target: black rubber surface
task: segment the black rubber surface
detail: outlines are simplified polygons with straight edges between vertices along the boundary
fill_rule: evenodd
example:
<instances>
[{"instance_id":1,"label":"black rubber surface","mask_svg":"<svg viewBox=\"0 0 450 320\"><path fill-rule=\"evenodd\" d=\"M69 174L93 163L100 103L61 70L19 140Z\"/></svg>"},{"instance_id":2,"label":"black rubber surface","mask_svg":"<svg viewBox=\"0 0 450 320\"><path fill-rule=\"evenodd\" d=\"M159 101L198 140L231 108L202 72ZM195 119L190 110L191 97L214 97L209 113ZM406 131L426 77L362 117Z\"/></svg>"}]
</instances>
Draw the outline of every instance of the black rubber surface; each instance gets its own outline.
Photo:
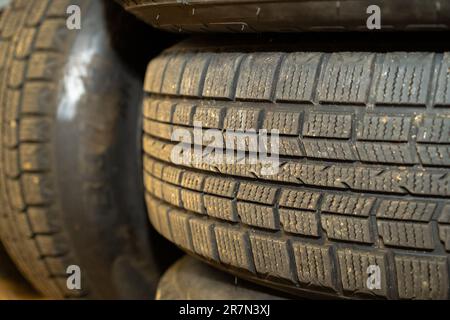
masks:
<instances>
[{"instance_id":1,"label":"black rubber surface","mask_svg":"<svg viewBox=\"0 0 450 320\"><path fill-rule=\"evenodd\" d=\"M186 1L164 0L157 1L151 0L117 0L128 10L146 22L156 27L175 32L286 32L313 31L343 31L347 30L368 31L366 23L368 17L367 8L372 5L378 5L381 10L381 29L385 31L392 30L426 30L430 29L445 30L450 29L450 0L344 0L339 1L333 0L194 0Z\"/></svg>"},{"instance_id":2,"label":"black rubber surface","mask_svg":"<svg viewBox=\"0 0 450 320\"><path fill-rule=\"evenodd\" d=\"M287 298L270 291L265 288L237 278L227 273L218 270L190 256L185 256L179 260L166 271L159 282L156 297L157 300L278 300Z\"/></svg>"},{"instance_id":3,"label":"black rubber surface","mask_svg":"<svg viewBox=\"0 0 450 320\"><path fill-rule=\"evenodd\" d=\"M115 47L126 46L132 51L133 39L121 26L145 28L115 3L101 1L27 0L13 2L3 15L1 23L0 62L0 160L0 236L9 254L29 281L44 294L55 298L80 296L92 298L152 298L161 271L149 242L150 229L146 219L139 162L140 146L140 106L142 99L142 81L137 69L141 55L133 53L134 66L124 63L122 52ZM66 284L66 268L73 264L81 267L82 290L68 290ZM67 7L74 4L82 9L81 30L70 30L66 27ZM143 45L140 51L148 57Z\"/></svg>"},{"instance_id":4,"label":"black rubber surface","mask_svg":"<svg viewBox=\"0 0 450 320\"><path fill-rule=\"evenodd\" d=\"M298 293L311 292L340 297L374 297L396 299L447 299L449 294L450 210L450 54L439 52L293 52L258 50L251 51L230 45L223 49L200 49L191 43L175 47L149 63L145 85L144 120L144 174L150 219L159 232L185 250L236 274ZM200 121L203 127L219 129L225 138L229 129L245 132L276 129L280 131L280 170L274 174L263 174L261 164L250 162L258 151L249 144L232 148L246 151L242 163L213 163L193 157L181 165L174 164L172 155L178 142L172 139L173 130L184 129L192 133L194 121ZM373 265L379 268L380 282L377 287L368 287L368 268Z\"/></svg>"}]
</instances>

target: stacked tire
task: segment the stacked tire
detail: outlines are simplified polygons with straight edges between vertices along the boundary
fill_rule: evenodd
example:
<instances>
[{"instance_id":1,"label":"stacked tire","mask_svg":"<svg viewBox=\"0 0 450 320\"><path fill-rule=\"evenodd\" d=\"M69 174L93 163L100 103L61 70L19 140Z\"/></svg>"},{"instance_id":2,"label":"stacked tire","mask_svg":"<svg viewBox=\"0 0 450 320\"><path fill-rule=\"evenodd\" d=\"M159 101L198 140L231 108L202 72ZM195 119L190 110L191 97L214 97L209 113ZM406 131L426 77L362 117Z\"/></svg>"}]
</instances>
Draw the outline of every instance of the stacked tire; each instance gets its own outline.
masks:
<instances>
[{"instance_id":1,"label":"stacked tire","mask_svg":"<svg viewBox=\"0 0 450 320\"><path fill-rule=\"evenodd\" d=\"M211 48L189 41L168 50L149 63L145 82L143 160L147 207L152 224L161 234L187 252L229 272L260 283L298 294L311 296L316 294L342 298L445 299L449 297L450 210L450 54L439 52L311 52L256 49L246 49L240 45ZM245 159L235 163L210 163L196 159L193 151L188 162L177 163L173 155L178 142L173 139L178 129L194 133L196 122L206 129L218 129L225 139L229 130L245 132L279 131L279 171L273 174L263 174L261 165L250 162L251 155L258 152L244 144ZM190 148L208 148L204 142L193 142Z\"/></svg>"},{"instance_id":2,"label":"stacked tire","mask_svg":"<svg viewBox=\"0 0 450 320\"><path fill-rule=\"evenodd\" d=\"M16 0L2 15L1 26L0 57L0 237L9 254L23 274L40 293L53 298L152 298L161 270L150 242L151 233L145 214L142 183L139 164L140 144L140 108L142 96L142 82L139 75L123 58L111 36L111 21L115 21L114 35L122 39L123 25L136 26L135 17L126 17L118 5L107 1L75 0ZM68 7L80 9L81 29L72 29L66 24ZM82 281L74 281L75 287L68 286L68 278L76 269ZM133 62L140 56L135 54Z\"/></svg>"}]
</instances>

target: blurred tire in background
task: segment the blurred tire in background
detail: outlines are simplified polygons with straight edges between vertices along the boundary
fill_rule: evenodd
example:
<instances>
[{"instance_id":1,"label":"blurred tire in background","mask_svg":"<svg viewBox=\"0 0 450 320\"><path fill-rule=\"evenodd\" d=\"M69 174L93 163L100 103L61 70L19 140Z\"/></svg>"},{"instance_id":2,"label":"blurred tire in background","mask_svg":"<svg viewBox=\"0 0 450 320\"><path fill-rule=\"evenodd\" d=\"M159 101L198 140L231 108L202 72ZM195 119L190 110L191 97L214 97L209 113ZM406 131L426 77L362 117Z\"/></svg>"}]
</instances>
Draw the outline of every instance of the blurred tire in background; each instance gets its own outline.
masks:
<instances>
[{"instance_id":1,"label":"blurred tire in background","mask_svg":"<svg viewBox=\"0 0 450 320\"><path fill-rule=\"evenodd\" d=\"M0 201L0 237L12 259L32 285L45 295L53 298L74 297L101 298L153 298L159 276L166 264L171 261L171 251L150 230L144 206L140 165L140 110L142 91L142 78L147 61L169 38L142 44L141 37L157 40L157 35L123 11L118 5L111 1L69 0L18 0L12 2L2 16L0 46ZM77 5L81 11L81 29L70 29L66 23L68 5ZM81 269L81 288L74 290L67 288L67 268L73 264ZM153 246L164 252L163 257L155 257Z\"/></svg>"}]
</instances>

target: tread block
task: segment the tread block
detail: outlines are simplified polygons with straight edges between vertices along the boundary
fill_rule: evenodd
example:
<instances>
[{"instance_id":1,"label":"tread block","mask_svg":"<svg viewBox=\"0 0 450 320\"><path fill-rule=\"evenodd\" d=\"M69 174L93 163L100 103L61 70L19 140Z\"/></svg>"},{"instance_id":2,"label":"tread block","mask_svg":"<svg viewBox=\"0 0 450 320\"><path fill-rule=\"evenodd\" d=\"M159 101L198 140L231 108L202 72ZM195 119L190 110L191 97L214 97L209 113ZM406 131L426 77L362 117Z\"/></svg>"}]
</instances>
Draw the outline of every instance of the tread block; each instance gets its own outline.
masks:
<instances>
[{"instance_id":1,"label":"tread block","mask_svg":"<svg viewBox=\"0 0 450 320\"><path fill-rule=\"evenodd\" d=\"M320 87L318 89L318 100L322 102L331 102L342 104L350 104L354 103L359 104L363 104L367 101L371 80L372 65L376 54L353 52L355 53L332 53L325 67L322 72L322 79Z\"/></svg>"},{"instance_id":2,"label":"tread block","mask_svg":"<svg viewBox=\"0 0 450 320\"><path fill-rule=\"evenodd\" d=\"M156 120L163 122L171 122L173 113L175 107L174 103L169 100L160 100L158 104L157 109L157 113L155 119Z\"/></svg>"},{"instance_id":3,"label":"tread block","mask_svg":"<svg viewBox=\"0 0 450 320\"><path fill-rule=\"evenodd\" d=\"M366 115L357 127L357 140L386 141L407 142L408 140L411 127L411 119L407 117L395 116Z\"/></svg>"},{"instance_id":4,"label":"tread block","mask_svg":"<svg viewBox=\"0 0 450 320\"><path fill-rule=\"evenodd\" d=\"M13 60L9 73L7 81L8 85L9 88L13 88L15 89L20 88L23 84L25 79L25 75L26 67L27 65L25 61L17 60Z\"/></svg>"},{"instance_id":5,"label":"tread block","mask_svg":"<svg viewBox=\"0 0 450 320\"><path fill-rule=\"evenodd\" d=\"M422 164L426 165L441 166L450 166L450 146L423 145L417 145L417 151Z\"/></svg>"},{"instance_id":6,"label":"tread block","mask_svg":"<svg viewBox=\"0 0 450 320\"><path fill-rule=\"evenodd\" d=\"M160 179L162 179L162 174L165 167L163 163L159 162L154 162L153 165L151 173L157 178Z\"/></svg>"},{"instance_id":7,"label":"tread block","mask_svg":"<svg viewBox=\"0 0 450 320\"><path fill-rule=\"evenodd\" d=\"M149 218L150 222L157 231L161 233L161 228L159 222L159 218L160 212L158 212L158 209L157 202L149 193L145 193L145 201L147 208L147 214Z\"/></svg>"},{"instance_id":8,"label":"tread block","mask_svg":"<svg viewBox=\"0 0 450 320\"><path fill-rule=\"evenodd\" d=\"M181 184L182 187L194 190L201 191L203 190L203 186L205 178L205 176L204 175L191 172L184 172L182 177Z\"/></svg>"},{"instance_id":9,"label":"tread block","mask_svg":"<svg viewBox=\"0 0 450 320\"><path fill-rule=\"evenodd\" d=\"M194 219L190 219L190 229L192 233L192 240L194 252L203 256L210 259L218 260L218 255L216 243L214 233L214 225L206 220Z\"/></svg>"},{"instance_id":10,"label":"tread block","mask_svg":"<svg viewBox=\"0 0 450 320\"><path fill-rule=\"evenodd\" d=\"M189 224L190 216L181 212L177 210L171 210L168 214L172 238L174 242L183 248L193 251L191 233Z\"/></svg>"},{"instance_id":11,"label":"tread block","mask_svg":"<svg viewBox=\"0 0 450 320\"><path fill-rule=\"evenodd\" d=\"M208 54L201 53L197 53L192 57L187 60L181 80L180 89L179 91L180 95L200 97L203 90L203 84L207 69L210 57Z\"/></svg>"},{"instance_id":12,"label":"tread block","mask_svg":"<svg viewBox=\"0 0 450 320\"><path fill-rule=\"evenodd\" d=\"M46 144L36 144L22 143L20 146L20 165L23 170L28 171L39 171L50 170L50 166L51 152L49 146Z\"/></svg>"},{"instance_id":13,"label":"tread block","mask_svg":"<svg viewBox=\"0 0 450 320\"><path fill-rule=\"evenodd\" d=\"M235 94L235 84L237 80L238 73L238 69L245 54L235 53L221 53L219 54L213 54L207 70L203 90L203 96L206 97L222 98L227 99L233 99Z\"/></svg>"},{"instance_id":14,"label":"tread block","mask_svg":"<svg viewBox=\"0 0 450 320\"><path fill-rule=\"evenodd\" d=\"M62 52L66 49L67 40L70 35L67 31L66 21L63 19L49 19L44 21L39 28L39 31L34 44L35 49L49 50L53 51ZM65 13L66 9L60 12Z\"/></svg>"},{"instance_id":15,"label":"tread block","mask_svg":"<svg viewBox=\"0 0 450 320\"><path fill-rule=\"evenodd\" d=\"M262 129L266 129L269 133L274 131L280 134L293 135L298 135L300 128L300 124L301 112L276 111L266 111L264 115L264 121L263 119Z\"/></svg>"},{"instance_id":16,"label":"tread block","mask_svg":"<svg viewBox=\"0 0 450 320\"><path fill-rule=\"evenodd\" d=\"M21 172L19 165L19 153L16 149L10 150L7 149L3 150L3 163L5 170L4 174L9 177L12 178L16 178L20 176Z\"/></svg>"},{"instance_id":17,"label":"tread block","mask_svg":"<svg viewBox=\"0 0 450 320\"><path fill-rule=\"evenodd\" d=\"M171 226L169 222L169 213L172 209L167 205L163 204L162 202L158 202L157 210L158 214L159 228L159 232L166 238L171 241L176 241L173 238L172 233Z\"/></svg>"},{"instance_id":18,"label":"tread block","mask_svg":"<svg viewBox=\"0 0 450 320\"><path fill-rule=\"evenodd\" d=\"M163 199L163 190L162 192L163 183L159 180L155 179L151 179L152 187L151 191L157 198L162 199Z\"/></svg>"},{"instance_id":19,"label":"tread block","mask_svg":"<svg viewBox=\"0 0 450 320\"><path fill-rule=\"evenodd\" d=\"M280 240L266 236L251 234L250 239L256 271L267 276L272 276L279 277L293 281L295 281L295 277L292 268L292 264L290 256L288 252L288 241Z\"/></svg>"},{"instance_id":20,"label":"tread block","mask_svg":"<svg viewBox=\"0 0 450 320\"><path fill-rule=\"evenodd\" d=\"M358 157L351 143L348 142L327 140L323 140L303 139L303 143L305 150L307 156L311 158L322 158L326 159L347 160L358 160Z\"/></svg>"},{"instance_id":21,"label":"tread block","mask_svg":"<svg viewBox=\"0 0 450 320\"><path fill-rule=\"evenodd\" d=\"M431 202L417 201L393 200L382 200L376 213L376 217L398 220L428 221L430 221L434 212L436 208L436 203Z\"/></svg>"},{"instance_id":22,"label":"tread block","mask_svg":"<svg viewBox=\"0 0 450 320\"><path fill-rule=\"evenodd\" d=\"M43 0L41 1L37 1L33 2L32 7L30 10L28 18L26 22L27 27L28 26L35 26L39 24L44 17L48 8L49 2L51 1L47 0ZM35 29L33 28L29 28L33 30Z\"/></svg>"},{"instance_id":23,"label":"tread block","mask_svg":"<svg viewBox=\"0 0 450 320\"><path fill-rule=\"evenodd\" d=\"M366 162L391 163L394 164L413 164L418 162L415 156L413 158L409 144L393 144L389 143L369 142L356 142L356 148L358 152L360 160Z\"/></svg>"},{"instance_id":24,"label":"tread block","mask_svg":"<svg viewBox=\"0 0 450 320\"><path fill-rule=\"evenodd\" d=\"M16 210L21 211L26 207L24 196L23 197L21 185L19 180L5 179L6 185L6 191L7 193L10 206Z\"/></svg>"},{"instance_id":25,"label":"tread block","mask_svg":"<svg viewBox=\"0 0 450 320\"><path fill-rule=\"evenodd\" d=\"M206 213L210 216L230 221L238 221L238 219L235 207L235 201L229 199L208 195L204 195L204 205L206 209Z\"/></svg>"},{"instance_id":26,"label":"tread block","mask_svg":"<svg viewBox=\"0 0 450 320\"><path fill-rule=\"evenodd\" d=\"M163 181L168 182L172 184L179 185L181 181L181 177L183 173L182 169L170 166L167 166L163 168L161 177Z\"/></svg>"},{"instance_id":27,"label":"tread block","mask_svg":"<svg viewBox=\"0 0 450 320\"><path fill-rule=\"evenodd\" d=\"M181 198L183 205L184 208L191 211L198 213L203 214L205 213L205 209L203 201L203 197L202 193L197 192L183 189L181 191Z\"/></svg>"},{"instance_id":28,"label":"tread block","mask_svg":"<svg viewBox=\"0 0 450 320\"><path fill-rule=\"evenodd\" d=\"M145 99L144 97L143 108L143 113L144 117L150 119L154 120L157 119L158 108L159 100L154 100L148 97L146 97Z\"/></svg>"},{"instance_id":29,"label":"tread block","mask_svg":"<svg viewBox=\"0 0 450 320\"><path fill-rule=\"evenodd\" d=\"M26 203L29 205L47 205L51 203L54 197L54 190L53 182L48 174L44 174L24 173L21 177L22 186Z\"/></svg>"},{"instance_id":30,"label":"tread block","mask_svg":"<svg viewBox=\"0 0 450 320\"><path fill-rule=\"evenodd\" d=\"M434 194L440 194L444 196L450 196L450 190L446 189L445 185L448 185L450 181L450 175L443 173L431 173L427 172L423 173L419 172L404 173L405 183L399 183L403 188L407 190L413 194L419 195Z\"/></svg>"},{"instance_id":31,"label":"tread block","mask_svg":"<svg viewBox=\"0 0 450 320\"><path fill-rule=\"evenodd\" d=\"M288 232L310 236L318 237L319 235L317 218L314 212L305 211L299 210L283 209L279 209L280 218L280 222L284 230Z\"/></svg>"},{"instance_id":32,"label":"tread block","mask_svg":"<svg viewBox=\"0 0 450 320\"><path fill-rule=\"evenodd\" d=\"M440 225L439 228L439 235L441 240L444 244L446 250L449 251L450 251L450 226L446 225Z\"/></svg>"},{"instance_id":33,"label":"tread block","mask_svg":"<svg viewBox=\"0 0 450 320\"><path fill-rule=\"evenodd\" d=\"M15 149L4 149L3 152L3 159L4 173L7 177L11 178L15 178L19 177L21 172L19 162L19 152Z\"/></svg>"},{"instance_id":34,"label":"tread block","mask_svg":"<svg viewBox=\"0 0 450 320\"><path fill-rule=\"evenodd\" d=\"M150 192L153 193L154 179L149 173L145 172L143 174L143 180L145 189Z\"/></svg>"},{"instance_id":35,"label":"tread block","mask_svg":"<svg viewBox=\"0 0 450 320\"><path fill-rule=\"evenodd\" d=\"M375 201L375 197L366 197L332 194L325 195L324 200L321 206L321 211L324 212L340 214L348 215L365 216L369 216L371 210L373 206Z\"/></svg>"},{"instance_id":36,"label":"tread block","mask_svg":"<svg viewBox=\"0 0 450 320\"><path fill-rule=\"evenodd\" d=\"M161 56L157 57L150 62L147 68L146 76L144 84L144 91L152 93L160 93L161 91L163 81L164 73L170 57L166 55Z\"/></svg>"},{"instance_id":37,"label":"tread block","mask_svg":"<svg viewBox=\"0 0 450 320\"><path fill-rule=\"evenodd\" d=\"M20 237L24 237L25 242L29 242L31 244L34 235L29 222L28 216L24 213L19 213L21 214L17 214L16 218L17 228ZM38 256L39 252L33 252L33 256ZM36 247L36 243L32 244L33 249Z\"/></svg>"},{"instance_id":38,"label":"tread block","mask_svg":"<svg viewBox=\"0 0 450 320\"><path fill-rule=\"evenodd\" d=\"M250 271L254 270L252 258L249 253L250 245L249 239L247 233L243 231L222 226L218 226L214 229L216 238L219 256L221 262L227 264Z\"/></svg>"},{"instance_id":39,"label":"tread block","mask_svg":"<svg viewBox=\"0 0 450 320\"><path fill-rule=\"evenodd\" d=\"M3 68L5 64L7 56L7 55L11 50L9 44L10 43L6 41L2 41L0 44L0 68ZM1 22L0 20L0 28L2 28L2 26L1 25L4 20L3 18Z\"/></svg>"},{"instance_id":40,"label":"tread block","mask_svg":"<svg viewBox=\"0 0 450 320\"><path fill-rule=\"evenodd\" d=\"M50 141L51 137L51 133L52 123L50 119L38 117L24 117L21 121L19 133L20 141L25 142L46 142Z\"/></svg>"},{"instance_id":41,"label":"tread block","mask_svg":"<svg viewBox=\"0 0 450 320\"><path fill-rule=\"evenodd\" d=\"M179 55L171 55L167 64L165 68L163 81L161 88L161 93L168 94L178 94L179 92L180 86L182 79L183 72L187 61L191 58L191 54L183 54Z\"/></svg>"},{"instance_id":42,"label":"tread block","mask_svg":"<svg viewBox=\"0 0 450 320\"><path fill-rule=\"evenodd\" d=\"M259 109L241 108L237 108L233 107L227 109L226 115L224 120L224 124L223 128L225 129L243 131L251 130L252 132L256 132L258 129L258 122L261 111Z\"/></svg>"},{"instance_id":43,"label":"tread block","mask_svg":"<svg viewBox=\"0 0 450 320\"><path fill-rule=\"evenodd\" d=\"M15 121L19 120L20 115L19 112L19 108L22 95L22 92L19 90L14 90L8 89L10 90L7 90L6 102L5 115L5 120L8 121Z\"/></svg>"},{"instance_id":44,"label":"tread block","mask_svg":"<svg viewBox=\"0 0 450 320\"><path fill-rule=\"evenodd\" d=\"M365 218L360 218L323 214L321 217L321 221L323 229L325 230L329 238L340 240L367 243L373 243L373 237L370 228L370 220Z\"/></svg>"},{"instance_id":45,"label":"tread block","mask_svg":"<svg viewBox=\"0 0 450 320\"><path fill-rule=\"evenodd\" d=\"M385 255L383 254L345 249L338 249L337 254L338 258L342 284L344 290L355 293L361 293L374 294L382 296L387 296L388 292L387 285L387 274L386 263L387 263ZM368 283L370 267L371 266L379 267L380 273L380 286L377 288L376 284L372 289L369 288Z\"/></svg>"},{"instance_id":46,"label":"tread block","mask_svg":"<svg viewBox=\"0 0 450 320\"><path fill-rule=\"evenodd\" d=\"M194 118L193 116L194 125L197 121L203 128L220 128L223 120L223 115L226 109L219 107L206 107L200 105L195 109Z\"/></svg>"},{"instance_id":47,"label":"tread block","mask_svg":"<svg viewBox=\"0 0 450 320\"><path fill-rule=\"evenodd\" d=\"M146 172L144 175L144 181L146 190L157 197L158 199L162 199L163 198L162 193L162 184L163 184L159 179L155 178Z\"/></svg>"},{"instance_id":48,"label":"tread block","mask_svg":"<svg viewBox=\"0 0 450 320\"><path fill-rule=\"evenodd\" d=\"M169 203L174 205L177 206L181 206L181 193L180 195L181 190L179 187L171 185L166 183L162 183L161 186L162 195L162 199Z\"/></svg>"},{"instance_id":49,"label":"tread block","mask_svg":"<svg viewBox=\"0 0 450 320\"><path fill-rule=\"evenodd\" d=\"M438 222L443 223L450 223L450 204L448 203L446 204L445 204L443 208L441 213L438 218Z\"/></svg>"},{"instance_id":50,"label":"tread block","mask_svg":"<svg viewBox=\"0 0 450 320\"><path fill-rule=\"evenodd\" d=\"M278 138L279 146L279 154L282 155L294 156L298 156L300 157L305 155L300 142L299 138L289 137L285 137L281 136ZM270 143L270 139L268 142L268 148L271 152L276 153L276 152L272 150L274 149Z\"/></svg>"},{"instance_id":51,"label":"tread block","mask_svg":"<svg viewBox=\"0 0 450 320\"><path fill-rule=\"evenodd\" d=\"M56 89L55 84L47 82L34 82L25 84L23 94L23 98L21 112L23 113L51 115L54 111L52 107L56 105L56 94L55 96Z\"/></svg>"},{"instance_id":52,"label":"tread block","mask_svg":"<svg viewBox=\"0 0 450 320\"><path fill-rule=\"evenodd\" d=\"M240 70L236 92L236 98L242 99L261 100L269 101L273 99L274 87L274 81L277 74L278 67L282 58L282 53L255 53L253 54L248 54L243 61Z\"/></svg>"},{"instance_id":53,"label":"tread block","mask_svg":"<svg viewBox=\"0 0 450 320\"><path fill-rule=\"evenodd\" d=\"M264 204L268 204L272 205L275 203L276 195L278 189L273 187L267 186L260 184L246 182L242 182L239 186L237 195L237 199L242 200L253 201Z\"/></svg>"},{"instance_id":54,"label":"tread block","mask_svg":"<svg viewBox=\"0 0 450 320\"><path fill-rule=\"evenodd\" d=\"M194 104L185 102L186 103L177 103L175 106L172 122L175 124L186 125L193 125L193 115L195 111L195 106Z\"/></svg>"},{"instance_id":55,"label":"tread block","mask_svg":"<svg viewBox=\"0 0 450 320\"><path fill-rule=\"evenodd\" d=\"M435 105L440 106L450 106L450 89L449 91L450 83L450 53L448 52L444 54L440 69L438 76L436 92L435 97Z\"/></svg>"},{"instance_id":56,"label":"tread block","mask_svg":"<svg viewBox=\"0 0 450 320\"><path fill-rule=\"evenodd\" d=\"M263 136L260 136L256 129L246 129L241 126L253 125L250 123L246 124L244 123L242 124L236 124L237 128L233 129L227 128L225 132L223 132L223 138L226 143L222 144L221 137L220 135L218 140L217 138L218 143L213 144L221 150L223 145L228 152L231 150L237 150L255 153L259 153L259 148L263 148L263 150L272 150L272 146L269 135L265 136L266 141L262 142ZM224 156L228 156L232 159L236 159L234 161L239 163L240 159L245 155L244 152L238 153L233 153L229 154L226 152L224 152ZM245 121L249 120L244 117L241 121ZM278 148L281 143L282 142L278 141ZM255 161L257 158L252 155ZM274 153L278 153L276 150Z\"/></svg>"},{"instance_id":57,"label":"tread block","mask_svg":"<svg viewBox=\"0 0 450 320\"><path fill-rule=\"evenodd\" d=\"M21 25L21 21L23 18L23 13L19 13L13 14L8 14L3 18L2 19L2 24L3 28L1 33L2 39L6 40L12 38L15 33L19 28L20 23Z\"/></svg>"},{"instance_id":58,"label":"tread block","mask_svg":"<svg viewBox=\"0 0 450 320\"><path fill-rule=\"evenodd\" d=\"M298 242L292 243L296 265L298 278L300 282L309 285L324 287L335 288L334 278L332 278L333 272L331 251L331 247L305 244Z\"/></svg>"},{"instance_id":59,"label":"tread block","mask_svg":"<svg viewBox=\"0 0 450 320\"><path fill-rule=\"evenodd\" d=\"M314 86L314 82L317 76L319 64L323 55L316 53L288 53L285 57L281 65L279 78L278 80L276 92L276 100L285 101L308 102L313 102Z\"/></svg>"},{"instance_id":60,"label":"tread block","mask_svg":"<svg viewBox=\"0 0 450 320\"><path fill-rule=\"evenodd\" d=\"M207 193L223 196L231 198L234 198L236 190L238 184L236 181L229 179L217 177L206 177L203 191Z\"/></svg>"},{"instance_id":61,"label":"tread block","mask_svg":"<svg viewBox=\"0 0 450 320\"><path fill-rule=\"evenodd\" d=\"M307 137L319 137L330 138L347 139L351 137L352 127L352 115L348 114L317 113L309 113L305 122L303 130L303 135Z\"/></svg>"},{"instance_id":62,"label":"tread block","mask_svg":"<svg viewBox=\"0 0 450 320\"><path fill-rule=\"evenodd\" d=\"M397 255L395 258L395 262L397 278L398 294L401 299L448 299L448 277L447 262L445 258L432 257L434 259L423 257Z\"/></svg>"},{"instance_id":63,"label":"tread block","mask_svg":"<svg viewBox=\"0 0 450 320\"><path fill-rule=\"evenodd\" d=\"M376 93L376 104L411 105L425 105L428 97L428 89L432 71L432 66L434 54L428 53L406 53L400 52L398 53L387 53L384 57L384 61L383 65L377 72L378 83Z\"/></svg>"},{"instance_id":64,"label":"tread block","mask_svg":"<svg viewBox=\"0 0 450 320\"><path fill-rule=\"evenodd\" d=\"M315 210L317 207L318 201L320 197L320 193L304 191L295 190L291 189L282 189L279 204L282 207L295 208L309 210Z\"/></svg>"},{"instance_id":65,"label":"tread block","mask_svg":"<svg viewBox=\"0 0 450 320\"><path fill-rule=\"evenodd\" d=\"M419 128L417 136L417 142L440 143L449 143L450 139L450 117L437 117L425 116L419 125Z\"/></svg>"},{"instance_id":66,"label":"tread block","mask_svg":"<svg viewBox=\"0 0 450 320\"><path fill-rule=\"evenodd\" d=\"M237 212L240 217L242 222L246 224L263 228L275 230L279 229L276 219L275 212L273 207L258 205L251 203L241 202L237 202Z\"/></svg>"},{"instance_id":67,"label":"tread block","mask_svg":"<svg viewBox=\"0 0 450 320\"><path fill-rule=\"evenodd\" d=\"M172 125L171 125L150 120L144 118L143 121L143 131L153 136L171 141L175 141L175 139L172 140L172 135L173 129Z\"/></svg>"},{"instance_id":68,"label":"tread block","mask_svg":"<svg viewBox=\"0 0 450 320\"><path fill-rule=\"evenodd\" d=\"M19 136L18 129L19 129L17 121L13 120L8 122L4 124L4 130L3 139L2 139L5 146L12 147L17 147L19 143Z\"/></svg>"},{"instance_id":69,"label":"tread block","mask_svg":"<svg viewBox=\"0 0 450 320\"><path fill-rule=\"evenodd\" d=\"M383 243L388 246L404 247L426 249L433 249L434 247L431 224L415 223L408 222L388 221L377 221L379 235L383 239Z\"/></svg>"},{"instance_id":70,"label":"tread block","mask_svg":"<svg viewBox=\"0 0 450 320\"><path fill-rule=\"evenodd\" d=\"M27 74L27 79L52 80L58 73L60 66L64 63L61 58L62 56L57 53L49 53L36 52L32 54L29 64Z\"/></svg>"}]
</instances>

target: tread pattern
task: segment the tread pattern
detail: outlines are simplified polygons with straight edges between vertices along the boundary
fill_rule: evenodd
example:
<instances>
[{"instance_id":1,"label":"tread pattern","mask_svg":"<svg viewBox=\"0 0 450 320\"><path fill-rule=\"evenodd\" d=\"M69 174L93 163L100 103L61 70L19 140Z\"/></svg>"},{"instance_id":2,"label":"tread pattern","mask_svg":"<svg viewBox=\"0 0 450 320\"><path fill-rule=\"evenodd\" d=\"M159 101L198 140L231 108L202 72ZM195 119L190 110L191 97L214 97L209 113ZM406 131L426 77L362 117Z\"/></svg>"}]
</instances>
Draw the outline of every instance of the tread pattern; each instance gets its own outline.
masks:
<instances>
[{"instance_id":1,"label":"tread pattern","mask_svg":"<svg viewBox=\"0 0 450 320\"><path fill-rule=\"evenodd\" d=\"M366 53L284 53L196 52L171 50L150 62L145 85L143 150L144 178L149 217L158 231L184 249L211 261L292 290L310 290L342 297L368 297L415 299L449 299L450 176L448 169L450 138L450 97L445 91L448 86L450 74L442 75L450 64L449 53L414 53L396 52L384 54ZM195 162L194 156L180 166L171 162L171 153L178 141L171 141L174 130L183 129L192 134L195 121L201 121L204 128L219 128L225 137L227 128L247 133L280 128L280 170L276 174L262 175L260 164L250 162L252 155L259 152L248 143L226 146L232 149L246 151L244 163L218 164ZM381 269L380 288L367 289L367 267L375 264ZM191 87L173 89L172 84L189 83Z\"/></svg>"},{"instance_id":2,"label":"tread pattern","mask_svg":"<svg viewBox=\"0 0 450 320\"><path fill-rule=\"evenodd\" d=\"M69 247L66 234L59 224L60 219L58 205L55 199L56 192L51 171L52 151L50 142L53 125L51 118L55 113L57 94L57 80L63 65L64 53L71 39L65 24L67 6L84 1L60 0L17 0L2 14L0 49L0 104L1 108L0 127L2 141L0 145L0 171L1 207L0 236L9 253L22 272L38 290L52 297L79 297L88 295L88 288L76 292L68 290L66 286L66 267L75 261Z\"/></svg>"}]
</instances>

